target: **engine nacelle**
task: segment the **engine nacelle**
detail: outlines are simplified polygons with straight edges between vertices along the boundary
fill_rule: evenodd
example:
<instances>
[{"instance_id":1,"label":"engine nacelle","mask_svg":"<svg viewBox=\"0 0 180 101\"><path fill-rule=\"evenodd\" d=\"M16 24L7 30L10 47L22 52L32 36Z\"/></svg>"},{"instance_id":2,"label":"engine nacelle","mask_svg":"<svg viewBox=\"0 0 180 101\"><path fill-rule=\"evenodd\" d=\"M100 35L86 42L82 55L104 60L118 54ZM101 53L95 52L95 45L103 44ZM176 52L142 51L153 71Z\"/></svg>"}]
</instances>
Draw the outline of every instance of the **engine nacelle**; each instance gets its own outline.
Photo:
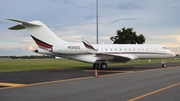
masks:
<instances>
[{"instance_id":1,"label":"engine nacelle","mask_svg":"<svg viewBox=\"0 0 180 101\"><path fill-rule=\"evenodd\" d=\"M52 47L52 51L53 53L64 54L82 54L86 53L86 49L83 44L77 43L71 44L73 43L69 44L63 44L57 45Z\"/></svg>"},{"instance_id":2,"label":"engine nacelle","mask_svg":"<svg viewBox=\"0 0 180 101\"><path fill-rule=\"evenodd\" d=\"M39 48L39 49L34 50L33 52L41 54L50 55L55 55L55 54L49 51L45 50Z\"/></svg>"}]
</instances>

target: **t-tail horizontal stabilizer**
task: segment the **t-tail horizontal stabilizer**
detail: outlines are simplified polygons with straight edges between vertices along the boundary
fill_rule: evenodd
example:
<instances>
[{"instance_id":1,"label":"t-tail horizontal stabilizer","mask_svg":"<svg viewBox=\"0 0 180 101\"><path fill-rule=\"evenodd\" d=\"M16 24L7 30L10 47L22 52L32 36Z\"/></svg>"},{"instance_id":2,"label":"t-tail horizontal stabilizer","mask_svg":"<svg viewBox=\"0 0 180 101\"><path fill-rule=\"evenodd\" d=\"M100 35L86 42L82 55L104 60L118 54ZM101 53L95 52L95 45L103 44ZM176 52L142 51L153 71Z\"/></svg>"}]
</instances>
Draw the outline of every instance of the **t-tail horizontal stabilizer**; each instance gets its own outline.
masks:
<instances>
[{"instance_id":1,"label":"t-tail horizontal stabilizer","mask_svg":"<svg viewBox=\"0 0 180 101\"><path fill-rule=\"evenodd\" d=\"M7 18L4 19L8 20L20 23L20 24L13 26L7 29L16 30L18 30L25 29L24 25L27 26L33 26L38 27L39 26L40 27L42 25L35 24L30 22L26 22L24 21L18 20Z\"/></svg>"},{"instance_id":2,"label":"t-tail horizontal stabilizer","mask_svg":"<svg viewBox=\"0 0 180 101\"><path fill-rule=\"evenodd\" d=\"M92 43L90 43L86 40L82 39L82 41L87 50L87 52L92 53L97 53L97 50L90 44Z\"/></svg>"},{"instance_id":3,"label":"t-tail horizontal stabilizer","mask_svg":"<svg viewBox=\"0 0 180 101\"><path fill-rule=\"evenodd\" d=\"M7 29L14 30L18 30L25 29L25 27L20 24L13 26Z\"/></svg>"}]
</instances>

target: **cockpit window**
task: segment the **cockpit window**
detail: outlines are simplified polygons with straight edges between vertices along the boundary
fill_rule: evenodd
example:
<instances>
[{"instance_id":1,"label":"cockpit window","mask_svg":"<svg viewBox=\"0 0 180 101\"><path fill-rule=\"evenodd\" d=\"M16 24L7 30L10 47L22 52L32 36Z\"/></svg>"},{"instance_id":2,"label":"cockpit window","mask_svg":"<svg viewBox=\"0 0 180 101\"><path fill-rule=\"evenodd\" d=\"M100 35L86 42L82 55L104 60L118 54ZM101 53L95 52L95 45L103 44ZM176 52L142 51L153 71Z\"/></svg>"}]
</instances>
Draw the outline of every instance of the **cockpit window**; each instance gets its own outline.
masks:
<instances>
[{"instance_id":1,"label":"cockpit window","mask_svg":"<svg viewBox=\"0 0 180 101\"><path fill-rule=\"evenodd\" d=\"M163 47L163 49L167 49L169 48Z\"/></svg>"}]
</instances>

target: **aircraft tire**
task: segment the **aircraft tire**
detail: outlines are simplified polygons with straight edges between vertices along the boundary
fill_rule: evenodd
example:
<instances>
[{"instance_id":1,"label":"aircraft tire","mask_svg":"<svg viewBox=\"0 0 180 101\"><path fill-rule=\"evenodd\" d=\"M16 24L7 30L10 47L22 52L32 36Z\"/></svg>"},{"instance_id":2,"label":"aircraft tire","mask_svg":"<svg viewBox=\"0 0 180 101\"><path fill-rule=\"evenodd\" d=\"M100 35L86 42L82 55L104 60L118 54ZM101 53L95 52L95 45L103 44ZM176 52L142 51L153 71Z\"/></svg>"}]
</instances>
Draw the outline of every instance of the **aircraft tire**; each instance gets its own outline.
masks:
<instances>
[{"instance_id":1,"label":"aircraft tire","mask_svg":"<svg viewBox=\"0 0 180 101\"><path fill-rule=\"evenodd\" d=\"M93 69L99 69L99 63L94 63L93 65Z\"/></svg>"},{"instance_id":2,"label":"aircraft tire","mask_svg":"<svg viewBox=\"0 0 180 101\"><path fill-rule=\"evenodd\" d=\"M161 67L166 67L166 65L164 64L162 64Z\"/></svg>"},{"instance_id":3,"label":"aircraft tire","mask_svg":"<svg viewBox=\"0 0 180 101\"><path fill-rule=\"evenodd\" d=\"M103 69L107 69L107 64L105 63L101 63L100 68Z\"/></svg>"}]
</instances>

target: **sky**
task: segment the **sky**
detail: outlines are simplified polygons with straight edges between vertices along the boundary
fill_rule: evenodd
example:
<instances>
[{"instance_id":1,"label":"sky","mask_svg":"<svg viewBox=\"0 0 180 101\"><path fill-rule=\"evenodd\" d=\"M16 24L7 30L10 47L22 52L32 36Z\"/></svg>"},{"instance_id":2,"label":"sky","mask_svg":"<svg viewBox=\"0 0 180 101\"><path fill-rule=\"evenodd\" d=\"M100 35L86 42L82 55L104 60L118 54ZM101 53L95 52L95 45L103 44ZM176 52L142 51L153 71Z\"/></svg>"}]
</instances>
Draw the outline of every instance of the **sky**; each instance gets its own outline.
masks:
<instances>
[{"instance_id":1,"label":"sky","mask_svg":"<svg viewBox=\"0 0 180 101\"><path fill-rule=\"evenodd\" d=\"M82 38L88 40L91 44L96 43L96 0L1 0L0 7L0 56L10 56L14 55L18 56L27 55L38 55L31 51L37 48L37 46L26 30L8 30L8 28L17 24L18 23L12 22L2 18L12 18L27 21L39 20L45 24L56 34L62 39L67 41L76 42L81 42ZM98 4L99 36L99 43L109 44L113 43L110 39L111 36L115 36L117 30L120 30L124 27L129 28L133 28L137 35L142 34L145 36L146 40L145 44L160 44L170 49L176 53L180 53L180 0L98 0Z\"/></svg>"}]
</instances>

